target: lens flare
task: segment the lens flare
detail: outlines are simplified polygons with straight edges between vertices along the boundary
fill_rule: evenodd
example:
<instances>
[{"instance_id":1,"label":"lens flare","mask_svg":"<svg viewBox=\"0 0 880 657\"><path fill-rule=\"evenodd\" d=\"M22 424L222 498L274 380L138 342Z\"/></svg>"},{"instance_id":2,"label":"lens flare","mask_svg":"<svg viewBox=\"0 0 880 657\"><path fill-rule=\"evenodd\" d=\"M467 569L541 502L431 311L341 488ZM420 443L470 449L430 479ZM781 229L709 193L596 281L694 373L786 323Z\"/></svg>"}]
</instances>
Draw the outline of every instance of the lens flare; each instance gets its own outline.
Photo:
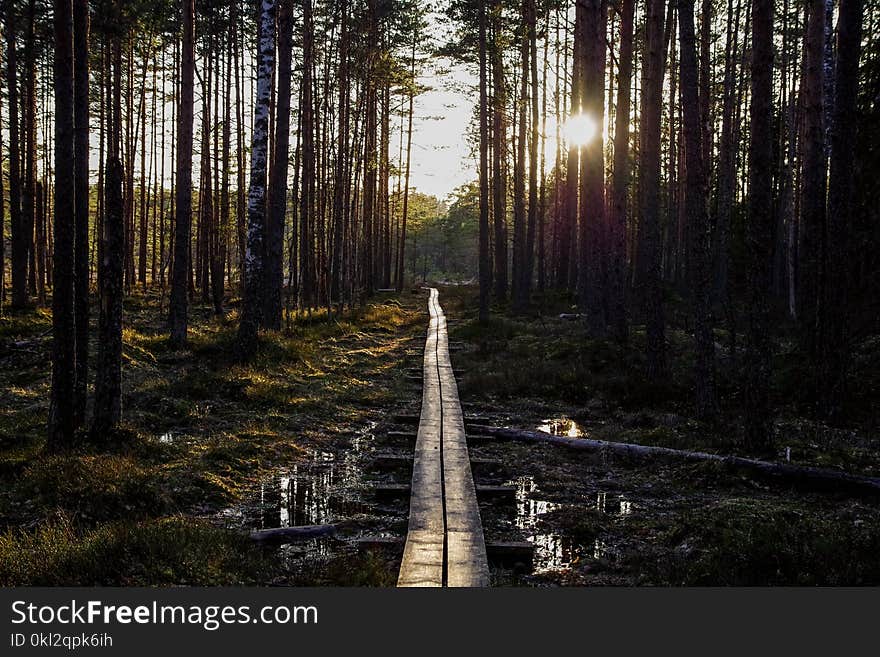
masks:
<instances>
[{"instance_id":1,"label":"lens flare","mask_svg":"<svg viewBox=\"0 0 880 657\"><path fill-rule=\"evenodd\" d=\"M586 114L582 113L572 114L566 121L564 128L564 133L567 144L571 147L581 147L586 145L596 136L597 127L593 118Z\"/></svg>"}]
</instances>

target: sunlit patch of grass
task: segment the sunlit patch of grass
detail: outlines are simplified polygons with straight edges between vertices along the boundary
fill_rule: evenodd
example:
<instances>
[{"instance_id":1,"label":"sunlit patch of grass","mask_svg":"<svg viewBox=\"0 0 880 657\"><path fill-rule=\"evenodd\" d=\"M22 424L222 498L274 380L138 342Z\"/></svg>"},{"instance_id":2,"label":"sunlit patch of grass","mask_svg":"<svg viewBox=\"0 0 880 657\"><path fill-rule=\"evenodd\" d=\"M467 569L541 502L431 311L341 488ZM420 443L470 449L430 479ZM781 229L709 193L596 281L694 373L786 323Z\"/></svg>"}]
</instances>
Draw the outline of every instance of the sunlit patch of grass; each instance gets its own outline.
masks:
<instances>
[{"instance_id":1,"label":"sunlit patch of grass","mask_svg":"<svg viewBox=\"0 0 880 657\"><path fill-rule=\"evenodd\" d=\"M13 311L4 308L4 314L0 319L0 340L19 340L36 337L51 330L51 310L47 308L29 308L21 310Z\"/></svg>"},{"instance_id":2,"label":"sunlit patch of grass","mask_svg":"<svg viewBox=\"0 0 880 657\"><path fill-rule=\"evenodd\" d=\"M240 363L235 352L237 327L235 311L216 318L209 306L197 303L190 307L187 347L172 350L167 335L165 302L159 309L159 292L153 290L126 298L123 375L123 430L106 444L83 443L62 457L44 454L51 339L38 336L52 325L49 313L29 310L3 326L7 335L31 339L0 376L0 514L9 529L2 537L0 580L15 583L235 583L241 571L229 566L229 577L186 565L188 542L212 538L236 560L248 546L211 533L209 526L179 527L233 504L270 470L308 458L317 445L334 447L342 429L363 424L401 403L393 393L402 373L393 369L411 338L423 339L424 316L391 300L368 304L328 320L324 313L298 319L290 330L260 334L260 348L252 362ZM125 540L133 542L131 557L119 566L101 561ZM10 553L28 547L39 556L10 566ZM45 527L47 533L15 531L15 527ZM164 552L156 563L137 551ZM172 514L182 514L174 521L161 520Z\"/></svg>"},{"instance_id":3,"label":"sunlit patch of grass","mask_svg":"<svg viewBox=\"0 0 880 657\"><path fill-rule=\"evenodd\" d=\"M63 515L32 530L10 530L0 535L0 584L42 586L89 585L137 586L242 584L264 581L271 566L245 537L190 518L174 517L138 522L121 522L109 524L93 530L80 531L69 517Z\"/></svg>"},{"instance_id":4,"label":"sunlit patch of grass","mask_svg":"<svg viewBox=\"0 0 880 657\"><path fill-rule=\"evenodd\" d=\"M85 455L81 454L43 455L32 460L25 468L15 492L46 510L63 509L72 514L81 522L92 523L120 517L142 517L146 515L168 512L171 502L166 492L162 490L154 473L131 456L114 454Z\"/></svg>"}]
</instances>

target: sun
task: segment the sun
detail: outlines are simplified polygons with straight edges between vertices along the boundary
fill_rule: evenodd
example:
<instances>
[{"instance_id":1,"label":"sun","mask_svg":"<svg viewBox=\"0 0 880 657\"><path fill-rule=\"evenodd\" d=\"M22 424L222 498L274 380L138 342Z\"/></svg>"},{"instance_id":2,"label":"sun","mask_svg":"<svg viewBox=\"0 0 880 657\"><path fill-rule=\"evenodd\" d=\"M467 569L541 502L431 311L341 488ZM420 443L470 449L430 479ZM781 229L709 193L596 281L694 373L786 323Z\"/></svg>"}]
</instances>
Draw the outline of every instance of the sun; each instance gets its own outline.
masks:
<instances>
[{"instance_id":1,"label":"sun","mask_svg":"<svg viewBox=\"0 0 880 657\"><path fill-rule=\"evenodd\" d=\"M597 130L596 122L593 118L586 114L579 112L568 117L564 125L564 134L567 144L571 147L581 147L586 145L595 137Z\"/></svg>"}]
</instances>

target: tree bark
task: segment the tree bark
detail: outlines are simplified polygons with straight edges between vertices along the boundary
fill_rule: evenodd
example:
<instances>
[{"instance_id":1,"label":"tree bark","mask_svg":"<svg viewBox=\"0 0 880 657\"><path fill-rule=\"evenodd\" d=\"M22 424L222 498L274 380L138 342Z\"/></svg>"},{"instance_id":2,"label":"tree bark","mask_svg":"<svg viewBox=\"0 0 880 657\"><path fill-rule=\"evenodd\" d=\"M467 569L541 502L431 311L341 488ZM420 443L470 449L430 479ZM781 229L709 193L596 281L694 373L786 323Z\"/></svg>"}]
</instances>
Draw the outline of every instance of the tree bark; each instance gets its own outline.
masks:
<instances>
[{"instance_id":1,"label":"tree bark","mask_svg":"<svg viewBox=\"0 0 880 657\"><path fill-rule=\"evenodd\" d=\"M772 0L752 0L752 36L749 180L748 216L746 231L748 294L748 324L746 340L745 370L746 374L744 397L746 410L745 439L747 446L754 451L769 450L772 446L772 419L769 401L771 354L769 307L772 279L772 249L775 231L772 208L772 100L773 50L773 17L774 9Z\"/></svg>"},{"instance_id":2,"label":"tree bark","mask_svg":"<svg viewBox=\"0 0 880 657\"><path fill-rule=\"evenodd\" d=\"M169 308L170 342L178 349L186 343L188 303L188 287L190 272L190 249L192 218L192 170L195 56L194 37L194 0L181 0L183 35L181 57L177 136L176 168L177 172L175 209L174 252Z\"/></svg>"},{"instance_id":3,"label":"tree bark","mask_svg":"<svg viewBox=\"0 0 880 657\"><path fill-rule=\"evenodd\" d=\"M818 337L822 329L820 325L820 301L822 286L821 274L826 230L826 164L825 123L823 113L825 22L825 0L811 0L808 5L808 17L804 48L805 52L802 86L803 119L801 209L800 233L799 298L797 313L802 329L802 347L811 359L817 359L819 355ZM821 396L820 385L812 392L817 398Z\"/></svg>"},{"instance_id":4,"label":"tree bark","mask_svg":"<svg viewBox=\"0 0 880 657\"><path fill-rule=\"evenodd\" d=\"M479 5L479 149L479 311L479 322L484 325L488 324L489 316L489 303L491 280L491 273L489 257L489 191L488 168L488 111L487 88L487 25L485 0L480 0Z\"/></svg>"},{"instance_id":5,"label":"tree bark","mask_svg":"<svg viewBox=\"0 0 880 657\"><path fill-rule=\"evenodd\" d=\"M283 242L288 188L287 184L289 153L289 138L293 15L293 0L280 0L278 7L278 86L277 92L274 149L269 181L269 201L267 223L265 276L265 301L263 327L269 330L281 330L282 322Z\"/></svg>"},{"instance_id":6,"label":"tree bark","mask_svg":"<svg viewBox=\"0 0 880 657\"><path fill-rule=\"evenodd\" d=\"M525 283L527 268L527 221L525 164L527 156L527 125L528 89L530 50L525 27L528 21L528 0L523 0L521 10L523 28L520 35L520 90L518 107L516 153L514 164L513 198L514 214L513 256L512 269L512 309L514 313L524 313L528 304L528 293Z\"/></svg>"},{"instance_id":7,"label":"tree bark","mask_svg":"<svg viewBox=\"0 0 880 657\"><path fill-rule=\"evenodd\" d=\"M715 358L711 319L711 269L709 265L710 231L707 213L705 169L699 101L698 78L694 21L694 0L680 0L678 6L680 45L680 68L683 118L683 135L685 144L686 172L684 206L690 233L690 278L694 317L694 334L696 346L695 379L697 413L702 420L713 419L718 411L715 384Z\"/></svg>"},{"instance_id":8,"label":"tree bark","mask_svg":"<svg viewBox=\"0 0 880 657\"><path fill-rule=\"evenodd\" d=\"M646 18L646 50L642 73L639 174L641 199L641 249L640 258L643 275L641 296L644 300L646 321L646 374L650 380L666 379L667 374L664 307L662 297L661 276L659 211L660 197L660 136L664 58L663 25L664 0L648 0L648 10Z\"/></svg>"},{"instance_id":9,"label":"tree bark","mask_svg":"<svg viewBox=\"0 0 880 657\"><path fill-rule=\"evenodd\" d=\"M87 0L73 0L74 55L74 84L75 160L74 164L75 192L74 293L75 297L76 367L75 396L74 404L76 425L81 426L85 419L88 375L89 299L89 84L89 9Z\"/></svg>"},{"instance_id":10,"label":"tree bark","mask_svg":"<svg viewBox=\"0 0 880 657\"><path fill-rule=\"evenodd\" d=\"M824 306L826 317L820 368L824 393L820 401L820 411L824 417L836 420L843 416L843 405L846 398L846 380L850 354L850 337L849 322L852 312L853 289L857 283L853 278L850 262L855 254L851 248L851 234L854 228L854 188L852 168L852 154L856 149L858 116L859 66L862 35L863 0L840 0L838 25L837 56L835 70L834 117L832 123L828 211L828 279L825 288Z\"/></svg>"},{"instance_id":11,"label":"tree bark","mask_svg":"<svg viewBox=\"0 0 880 657\"><path fill-rule=\"evenodd\" d=\"M74 218L75 186L74 173L70 163L74 161L74 90L73 9L71 0L54 0L55 65L54 69L55 129L55 167L53 277L54 286L52 298L53 319L52 366L52 382L48 425L47 448L56 451L70 447L73 442L75 427L74 393L76 358L74 303Z\"/></svg>"},{"instance_id":12,"label":"tree bark","mask_svg":"<svg viewBox=\"0 0 880 657\"><path fill-rule=\"evenodd\" d=\"M28 304L27 277L28 239L23 220L21 202L21 173L20 168L21 154L19 136L19 121L18 64L16 34L16 17L13 3L7 3L5 14L5 33L7 44L7 90L9 110L9 190L11 237L11 307L22 308Z\"/></svg>"},{"instance_id":13,"label":"tree bark","mask_svg":"<svg viewBox=\"0 0 880 657\"><path fill-rule=\"evenodd\" d=\"M98 330L98 351L95 378L95 396L94 415L91 433L94 441L106 442L109 433L117 427L121 419L121 376L123 297L123 277L125 238L124 211L122 194L123 176L122 163L114 153L108 158L105 176L104 228L100 283L100 306Z\"/></svg>"},{"instance_id":14,"label":"tree bark","mask_svg":"<svg viewBox=\"0 0 880 657\"><path fill-rule=\"evenodd\" d=\"M579 237L578 296L581 309L585 314L589 331L594 337L606 334L607 324L605 297L607 290L604 279L606 247L605 212L604 143L602 132L604 121L607 2L603 0L580 0L577 11L583 11L584 41L581 51L583 59L581 84L582 88L582 111L596 126L595 135L580 149L580 180Z\"/></svg>"},{"instance_id":15,"label":"tree bark","mask_svg":"<svg viewBox=\"0 0 880 657\"><path fill-rule=\"evenodd\" d=\"M269 108L272 74L274 67L274 30L275 0L262 0L258 30L259 38L259 52L256 101L254 111L254 128L252 140L251 174L248 201L248 217L247 248L245 258L245 295L238 332L238 354L241 359L249 359L257 349L257 334L260 327L263 301L262 286L264 282L263 239L266 199L267 167L269 132Z\"/></svg>"},{"instance_id":16,"label":"tree bark","mask_svg":"<svg viewBox=\"0 0 880 657\"><path fill-rule=\"evenodd\" d=\"M507 185L506 166L507 160L506 113L507 93L503 61L502 30L502 2L495 0L492 9L492 40L491 57L493 89L493 171L492 186L494 265L493 278L496 298L502 301L506 299L508 286L507 223Z\"/></svg>"},{"instance_id":17,"label":"tree bark","mask_svg":"<svg viewBox=\"0 0 880 657\"><path fill-rule=\"evenodd\" d=\"M628 326L626 312L626 282L627 264L626 260L628 192L630 180L630 130L633 42L634 0L623 0L621 8L620 42L614 139L614 156L611 203L608 230L610 256L608 265L609 279L609 296L608 319L611 332L620 343L626 342L628 337Z\"/></svg>"}]
</instances>

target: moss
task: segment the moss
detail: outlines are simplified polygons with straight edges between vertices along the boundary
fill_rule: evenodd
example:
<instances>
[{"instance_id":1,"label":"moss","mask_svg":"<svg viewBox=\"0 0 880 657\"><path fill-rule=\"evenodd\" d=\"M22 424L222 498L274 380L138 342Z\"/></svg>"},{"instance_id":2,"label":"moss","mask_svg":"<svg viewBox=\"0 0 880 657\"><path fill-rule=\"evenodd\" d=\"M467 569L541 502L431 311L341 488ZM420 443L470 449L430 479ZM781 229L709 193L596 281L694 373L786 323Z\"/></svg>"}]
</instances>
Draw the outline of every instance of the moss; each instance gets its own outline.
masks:
<instances>
[{"instance_id":1,"label":"moss","mask_svg":"<svg viewBox=\"0 0 880 657\"><path fill-rule=\"evenodd\" d=\"M78 522L90 524L119 517L141 517L169 512L170 500L167 492L162 490L154 473L131 456L111 454L86 455L80 454L43 455L32 460L25 469L15 490L16 494L31 504L47 510L62 509L76 517Z\"/></svg>"},{"instance_id":2,"label":"moss","mask_svg":"<svg viewBox=\"0 0 880 657\"><path fill-rule=\"evenodd\" d=\"M235 360L236 315L235 304L225 317L216 317L208 305L191 305L187 348L170 348L158 289L126 298L123 371L123 429L102 445L83 443L65 455L54 456L43 453L49 379L49 339L42 335L51 325L51 311L31 309L0 319L0 355L6 356L0 375L0 481L1 581L12 584L43 583L75 584L104 583L234 583L238 581L272 582L277 573L245 572L237 562L251 554L250 546L198 519L235 504L268 472L301 461L318 445L331 445L345 428L361 427L398 404L405 376L399 364L411 339L422 339L424 327L423 315L411 307L422 298L382 299L328 319L325 313L296 316L289 331L263 333L257 357L245 366ZM341 562L334 577L367 583L381 581L370 562L351 561L349 575ZM206 564L192 564L187 551L194 551ZM16 557L14 553L31 550L33 558ZM26 349L12 345L26 340Z\"/></svg>"},{"instance_id":3,"label":"moss","mask_svg":"<svg viewBox=\"0 0 880 657\"><path fill-rule=\"evenodd\" d=\"M703 508L694 508L662 531L661 540L672 550L631 556L632 563L641 571L643 580L656 584L715 585L878 585L880 577L880 516L876 510L856 504L827 513L809 506L741 497L719 500Z\"/></svg>"}]
</instances>

